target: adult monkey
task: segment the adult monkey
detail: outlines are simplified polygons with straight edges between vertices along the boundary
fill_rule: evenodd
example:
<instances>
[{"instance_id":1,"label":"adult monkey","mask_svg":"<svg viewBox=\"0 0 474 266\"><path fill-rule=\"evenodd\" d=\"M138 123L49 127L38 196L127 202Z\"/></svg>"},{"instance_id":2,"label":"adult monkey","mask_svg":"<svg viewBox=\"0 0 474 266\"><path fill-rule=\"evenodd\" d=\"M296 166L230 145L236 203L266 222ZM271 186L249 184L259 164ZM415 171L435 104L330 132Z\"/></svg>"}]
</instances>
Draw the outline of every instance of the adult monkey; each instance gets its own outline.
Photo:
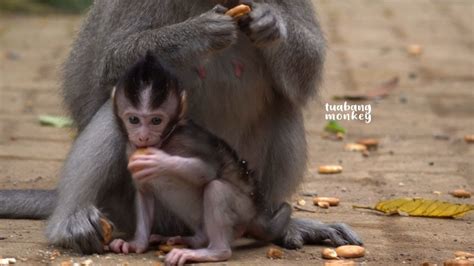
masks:
<instances>
[{"instance_id":1,"label":"adult monkey","mask_svg":"<svg viewBox=\"0 0 474 266\"><path fill-rule=\"evenodd\" d=\"M134 216L130 214L133 204L134 191L124 157L124 140L115 123L109 98L111 88L125 69L150 50L160 59L175 67L186 78L184 86L189 89L189 113L194 120L225 140L250 162L249 168L254 169L259 186L262 215L270 217L295 190L300 182L306 165L306 146L302 113L302 108L319 84L323 67L325 43L309 0L274 0L247 2L253 8L248 18L243 20L239 27L232 18L223 14L227 9L216 5L220 3L228 7L234 7L239 1L198 0L194 1L182 0L101 1L96 0L88 15L66 63L63 87L65 102L80 132L65 163L58 191L57 205L48 223L47 236L51 243L86 253L102 252L103 248L99 218L106 216L122 231L132 234ZM344 224L327 225L307 219L292 218L276 241L288 248L299 248L305 243L317 243L328 239L335 245L362 243L356 234ZM165 209L156 207L160 210L155 227L155 233L181 235L186 233L184 226ZM26 198L16 197L25 206L47 212L55 193L29 191ZM16 208L16 217L26 216L33 210ZM37 217L43 217L49 213L37 213Z\"/></svg>"}]
</instances>

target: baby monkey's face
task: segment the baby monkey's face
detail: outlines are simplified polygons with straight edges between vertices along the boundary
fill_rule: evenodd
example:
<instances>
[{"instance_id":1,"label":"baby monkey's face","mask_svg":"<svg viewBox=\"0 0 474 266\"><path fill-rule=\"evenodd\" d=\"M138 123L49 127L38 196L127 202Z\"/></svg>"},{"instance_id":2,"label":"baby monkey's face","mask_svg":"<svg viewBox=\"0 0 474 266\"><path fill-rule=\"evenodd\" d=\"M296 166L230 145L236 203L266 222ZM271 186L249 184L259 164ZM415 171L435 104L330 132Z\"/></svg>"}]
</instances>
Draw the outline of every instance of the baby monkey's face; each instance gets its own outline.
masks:
<instances>
[{"instance_id":1,"label":"baby monkey's face","mask_svg":"<svg viewBox=\"0 0 474 266\"><path fill-rule=\"evenodd\" d=\"M152 110L128 108L122 115L122 119L126 128L129 140L137 148L141 148L158 145L163 137L163 133L167 127L169 120L169 116L165 112L161 112L158 110Z\"/></svg>"},{"instance_id":2,"label":"baby monkey's face","mask_svg":"<svg viewBox=\"0 0 474 266\"><path fill-rule=\"evenodd\" d=\"M167 98L160 106L153 108L149 99L149 93L144 93L140 99L140 103L136 107L132 105L130 101L122 94L117 95L117 107L118 115L122 121L130 143L137 148L143 148L153 146L157 146L165 136L164 134L172 117L176 114L178 106L178 101L174 94L169 93Z\"/></svg>"}]
</instances>

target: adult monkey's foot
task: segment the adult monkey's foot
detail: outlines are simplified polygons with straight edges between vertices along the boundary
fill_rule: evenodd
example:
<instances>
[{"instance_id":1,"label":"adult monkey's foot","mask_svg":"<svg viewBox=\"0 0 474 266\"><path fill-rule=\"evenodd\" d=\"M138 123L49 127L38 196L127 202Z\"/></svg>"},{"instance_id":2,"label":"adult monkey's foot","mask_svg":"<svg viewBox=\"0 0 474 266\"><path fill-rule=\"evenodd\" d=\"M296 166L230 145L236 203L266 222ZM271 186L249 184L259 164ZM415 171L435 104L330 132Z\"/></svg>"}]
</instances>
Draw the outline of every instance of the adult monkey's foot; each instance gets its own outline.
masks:
<instances>
[{"instance_id":1,"label":"adult monkey's foot","mask_svg":"<svg viewBox=\"0 0 474 266\"><path fill-rule=\"evenodd\" d=\"M53 216L48 223L46 231L46 235L50 243L66 248L70 248L77 252L85 254L102 253L104 252L104 235L102 231L101 219L104 217L96 207L90 206L91 207L84 208L70 215ZM67 218L60 220L63 217Z\"/></svg>"},{"instance_id":2,"label":"adult monkey's foot","mask_svg":"<svg viewBox=\"0 0 474 266\"><path fill-rule=\"evenodd\" d=\"M329 224L325 224L315 220L309 219L292 218L283 236L275 242L277 244L289 249L296 249L300 248L305 244L317 244L326 243L327 241L334 246L349 245L363 245L363 243L359 236L347 225L342 223Z\"/></svg>"}]
</instances>

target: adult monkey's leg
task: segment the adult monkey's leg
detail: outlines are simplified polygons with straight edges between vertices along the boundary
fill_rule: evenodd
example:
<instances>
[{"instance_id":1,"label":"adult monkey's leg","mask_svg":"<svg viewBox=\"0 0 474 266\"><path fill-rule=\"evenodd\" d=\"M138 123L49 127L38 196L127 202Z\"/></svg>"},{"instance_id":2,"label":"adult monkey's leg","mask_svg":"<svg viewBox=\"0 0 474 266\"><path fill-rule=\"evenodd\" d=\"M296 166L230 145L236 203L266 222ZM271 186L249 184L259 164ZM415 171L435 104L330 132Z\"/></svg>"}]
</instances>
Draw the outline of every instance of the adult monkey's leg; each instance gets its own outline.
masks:
<instances>
[{"instance_id":1,"label":"adult monkey's leg","mask_svg":"<svg viewBox=\"0 0 474 266\"><path fill-rule=\"evenodd\" d=\"M272 121L272 131L268 135L270 143L266 157L267 158L261 182L261 190L267 198L261 202L270 203L275 203L263 207L267 217L271 217L276 214L285 215L290 215L290 212L280 211L283 201L289 197L297 188L300 183L306 167L306 145L303 118L300 110L295 109L286 101L281 99L276 102L278 107L273 110L275 115ZM263 227L264 230L274 235L278 233L281 235L274 242L288 248L300 248L305 244L310 244L323 243L328 240L335 246L347 244L354 244L359 245L363 242L350 227L342 223L330 224L324 224L316 220L310 219L292 218L280 232L276 232L275 228ZM276 217L274 221L285 221L284 217ZM268 226L273 224L271 218Z\"/></svg>"},{"instance_id":2,"label":"adult monkey's leg","mask_svg":"<svg viewBox=\"0 0 474 266\"><path fill-rule=\"evenodd\" d=\"M126 168L127 162L125 155L125 139L118 129L113 114L113 110L110 100L99 109L88 125L74 142L63 169L58 191L58 203L48 223L47 230L47 237L51 243L85 253L103 252L102 232L99 219L104 216L99 209L99 203L106 207L109 200L116 200L115 205L126 211L133 209L133 200L128 200L134 191ZM120 225L125 224L122 220L127 219L127 215L121 216L113 212L113 222ZM117 198L113 196L114 191L108 188L123 188L114 193L129 193ZM121 220L116 220L119 216Z\"/></svg>"}]
</instances>

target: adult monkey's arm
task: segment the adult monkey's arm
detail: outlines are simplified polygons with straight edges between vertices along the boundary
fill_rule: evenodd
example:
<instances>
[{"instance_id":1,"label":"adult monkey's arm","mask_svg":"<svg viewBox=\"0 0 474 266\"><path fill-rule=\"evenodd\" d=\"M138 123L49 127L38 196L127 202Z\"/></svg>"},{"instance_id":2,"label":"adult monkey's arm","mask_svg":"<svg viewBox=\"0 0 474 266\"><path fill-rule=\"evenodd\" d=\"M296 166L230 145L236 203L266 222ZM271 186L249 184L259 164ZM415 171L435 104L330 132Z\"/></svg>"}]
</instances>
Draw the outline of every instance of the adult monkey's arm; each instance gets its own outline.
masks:
<instances>
[{"instance_id":1,"label":"adult monkey's arm","mask_svg":"<svg viewBox=\"0 0 474 266\"><path fill-rule=\"evenodd\" d=\"M237 26L230 16L223 15L227 9L221 6L216 6L211 10L200 15L186 20L180 23L165 26L155 29L140 29L140 25L126 25L126 28L116 31L116 34L111 37L104 47L105 51L105 55L101 63L103 68L103 78L107 80L114 80L127 67L136 62L137 59L145 55L147 51L155 52L159 59L176 66L180 66L190 64L212 52L226 48L236 41L237 37Z\"/></svg>"},{"instance_id":2,"label":"adult monkey's arm","mask_svg":"<svg viewBox=\"0 0 474 266\"><path fill-rule=\"evenodd\" d=\"M111 88L118 78L127 67L135 62L148 51L155 52L160 59L174 66L186 65L191 66L198 59L215 50L222 49L232 44L237 39L237 26L229 16L223 15L225 8L218 6L202 14L181 21L172 15L177 11L168 9L172 2L163 0L143 1L107 1L95 1L82 26L69 57L64 66L63 86L64 101L80 132L88 125L93 116L109 97ZM155 10L158 5L162 10Z\"/></svg>"},{"instance_id":3,"label":"adult monkey's arm","mask_svg":"<svg viewBox=\"0 0 474 266\"><path fill-rule=\"evenodd\" d=\"M250 24L249 37L260 47L274 82L273 87L283 94L296 106L302 106L316 90L321 79L325 54L325 40L315 16L315 12L310 1L306 0L287 1L275 0L273 4L261 4L246 0L254 9L250 16L254 20L259 20Z\"/></svg>"}]
</instances>

